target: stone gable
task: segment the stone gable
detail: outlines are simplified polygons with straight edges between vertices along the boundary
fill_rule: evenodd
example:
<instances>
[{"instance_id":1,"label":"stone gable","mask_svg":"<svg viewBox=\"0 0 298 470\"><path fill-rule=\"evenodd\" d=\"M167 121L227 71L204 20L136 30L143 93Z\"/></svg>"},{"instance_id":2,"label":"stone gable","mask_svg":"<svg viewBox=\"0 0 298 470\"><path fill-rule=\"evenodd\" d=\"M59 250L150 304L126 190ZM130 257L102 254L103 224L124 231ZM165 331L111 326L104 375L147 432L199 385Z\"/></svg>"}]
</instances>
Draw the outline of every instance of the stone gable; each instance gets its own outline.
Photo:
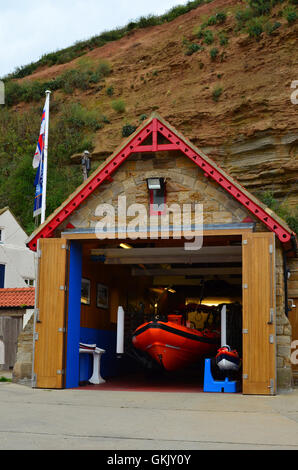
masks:
<instances>
[{"instance_id":1,"label":"stone gable","mask_svg":"<svg viewBox=\"0 0 298 470\"><path fill-rule=\"evenodd\" d=\"M153 154L135 154L122 164L113 175L112 181L104 183L92 193L89 197L64 223L61 227L61 231L70 223L77 228L93 228L100 219L96 214L96 209L99 204L110 204L117 208L118 196L127 196L127 206L137 203L149 208L149 196L147 188L146 179L150 177L163 177L166 181L167 205L178 204L191 204L193 210L195 204L203 204L204 212L204 224L217 224L240 223L248 216L257 223L257 227L267 230L256 218L237 201L213 180L205 176L203 172L199 167L180 152L157 152Z\"/></svg>"}]
</instances>

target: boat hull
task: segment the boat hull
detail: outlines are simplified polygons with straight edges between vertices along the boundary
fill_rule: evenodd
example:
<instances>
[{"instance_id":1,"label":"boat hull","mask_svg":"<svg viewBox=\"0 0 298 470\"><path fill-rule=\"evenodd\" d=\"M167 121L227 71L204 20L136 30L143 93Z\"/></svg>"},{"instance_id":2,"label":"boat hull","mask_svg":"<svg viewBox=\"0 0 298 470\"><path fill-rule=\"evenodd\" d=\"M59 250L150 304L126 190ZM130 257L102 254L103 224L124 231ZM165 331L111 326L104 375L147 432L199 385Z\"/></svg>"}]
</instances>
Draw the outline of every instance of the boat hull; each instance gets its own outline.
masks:
<instances>
[{"instance_id":1,"label":"boat hull","mask_svg":"<svg viewBox=\"0 0 298 470\"><path fill-rule=\"evenodd\" d=\"M132 342L136 348L146 352L165 370L172 371L181 369L200 360L202 357L215 355L217 350L220 339L220 333L207 331L203 332L195 330L170 322L153 321L144 324L137 328L133 335Z\"/></svg>"},{"instance_id":2,"label":"boat hull","mask_svg":"<svg viewBox=\"0 0 298 470\"><path fill-rule=\"evenodd\" d=\"M237 352L236 351L232 351L224 350L221 349L216 356L216 363L219 369L225 371L238 371L241 365L241 360Z\"/></svg>"}]
</instances>

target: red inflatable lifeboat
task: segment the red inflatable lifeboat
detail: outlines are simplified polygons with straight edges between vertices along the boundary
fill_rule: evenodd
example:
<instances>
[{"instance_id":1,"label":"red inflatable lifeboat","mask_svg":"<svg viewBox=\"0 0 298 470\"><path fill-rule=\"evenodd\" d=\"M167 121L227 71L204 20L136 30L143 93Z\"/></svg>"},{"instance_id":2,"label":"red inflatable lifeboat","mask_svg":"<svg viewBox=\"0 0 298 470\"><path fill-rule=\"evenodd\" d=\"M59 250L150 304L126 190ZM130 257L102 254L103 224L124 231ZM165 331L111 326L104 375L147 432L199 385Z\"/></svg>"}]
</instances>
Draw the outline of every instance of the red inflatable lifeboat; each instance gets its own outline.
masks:
<instances>
[{"instance_id":1,"label":"red inflatable lifeboat","mask_svg":"<svg viewBox=\"0 0 298 470\"><path fill-rule=\"evenodd\" d=\"M138 349L148 353L156 362L166 370L171 371L180 369L198 361L201 358L205 356L214 356L218 348L220 341L220 333L216 331L205 330L201 331L186 327L182 325L182 315L169 315L167 321L154 320L141 325L134 331L132 339L133 345Z\"/></svg>"}]
</instances>

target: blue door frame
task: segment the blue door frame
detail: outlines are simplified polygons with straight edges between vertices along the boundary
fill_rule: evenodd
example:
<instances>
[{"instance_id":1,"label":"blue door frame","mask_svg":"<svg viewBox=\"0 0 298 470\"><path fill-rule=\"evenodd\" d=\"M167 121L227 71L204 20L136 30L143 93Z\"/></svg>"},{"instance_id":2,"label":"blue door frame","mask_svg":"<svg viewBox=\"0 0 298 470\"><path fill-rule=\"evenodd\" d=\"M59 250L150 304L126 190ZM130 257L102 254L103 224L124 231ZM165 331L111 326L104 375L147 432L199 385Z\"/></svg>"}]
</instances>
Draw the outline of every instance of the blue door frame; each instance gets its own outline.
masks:
<instances>
[{"instance_id":1,"label":"blue door frame","mask_svg":"<svg viewBox=\"0 0 298 470\"><path fill-rule=\"evenodd\" d=\"M82 245L78 242L70 242L69 269L68 300L67 330L66 339L67 343L66 348L66 371L65 388L73 388L78 387L80 381L88 380L90 376L91 359L90 355L81 355L86 357L80 358L79 351L79 342L90 343L95 343L99 347L105 350L101 363L101 370L104 377L116 376L118 369L118 365L116 353L116 331L103 330L81 327L81 290L82 268Z\"/></svg>"},{"instance_id":2,"label":"blue door frame","mask_svg":"<svg viewBox=\"0 0 298 470\"><path fill-rule=\"evenodd\" d=\"M82 247L80 243L76 242L70 242L69 272L68 306L67 329L66 363L66 377L65 388L79 387L79 354L80 332L81 300L82 259Z\"/></svg>"}]
</instances>

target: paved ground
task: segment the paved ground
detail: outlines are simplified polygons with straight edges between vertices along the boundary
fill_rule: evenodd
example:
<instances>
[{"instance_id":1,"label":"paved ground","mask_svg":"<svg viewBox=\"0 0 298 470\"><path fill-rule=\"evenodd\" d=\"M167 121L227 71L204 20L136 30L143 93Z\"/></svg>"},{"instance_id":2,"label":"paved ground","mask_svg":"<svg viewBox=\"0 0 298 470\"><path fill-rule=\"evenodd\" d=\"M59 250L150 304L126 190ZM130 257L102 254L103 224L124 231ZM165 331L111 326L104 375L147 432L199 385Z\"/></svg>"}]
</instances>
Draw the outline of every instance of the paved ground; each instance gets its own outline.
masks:
<instances>
[{"instance_id":1,"label":"paved ground","mask_svg":"<svg viewBox=\"0 0 298 470\"><path fill-rule=\"evenodd\" d=\"M240 449L287 449L298 450L298 388L290 393L278 395L274 397L246 396L229 394L148 392L94 391L81 389L69 390L42 390L11 383L0 382L0 450L55 449L145 450Z\"/></svg>"},{"instance_id":2,"label":"paved ground","mask_svg":"<svg viewBox=\"0 0 298 470\"><path fill-rule=\"evenodd\" d=\"M81 389L69 390L41 390L6 382L0 382L0 450L55 449L141 450L246 449L287 449L298 450L298 388L290 393L270 397L201 393L133 392L86 390Z\"/></svg>"}]
</instances>

